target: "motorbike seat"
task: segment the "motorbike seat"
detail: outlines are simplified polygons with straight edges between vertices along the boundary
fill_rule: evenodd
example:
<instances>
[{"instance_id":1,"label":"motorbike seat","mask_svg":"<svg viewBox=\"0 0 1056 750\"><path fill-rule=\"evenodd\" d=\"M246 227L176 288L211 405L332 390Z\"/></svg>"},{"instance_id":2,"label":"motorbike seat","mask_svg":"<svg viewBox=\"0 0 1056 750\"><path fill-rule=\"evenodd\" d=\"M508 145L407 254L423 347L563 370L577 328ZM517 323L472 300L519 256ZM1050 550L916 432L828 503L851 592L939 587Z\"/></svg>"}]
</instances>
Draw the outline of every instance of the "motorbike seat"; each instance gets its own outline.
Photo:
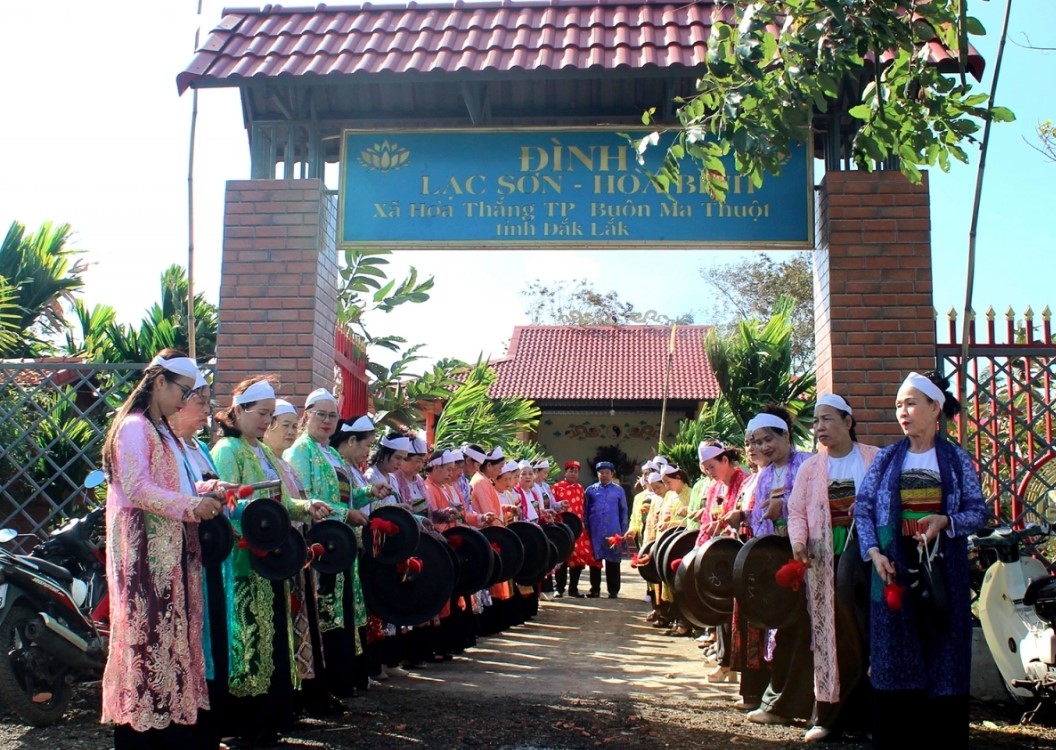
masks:
<instances>
[{"instance_id":1,"label":"motorbike seat","mask_svg":"<svg viewBox=\"0 0 1056 750\"><path fill-rule=\"evenodd\" d=\"M20 555L19 558L29 565L34 566L44 574L59 582L69 582L73 580L73 576L67 569L55 564L41 558L25 555Z\"/></svg>"}]
</instances>

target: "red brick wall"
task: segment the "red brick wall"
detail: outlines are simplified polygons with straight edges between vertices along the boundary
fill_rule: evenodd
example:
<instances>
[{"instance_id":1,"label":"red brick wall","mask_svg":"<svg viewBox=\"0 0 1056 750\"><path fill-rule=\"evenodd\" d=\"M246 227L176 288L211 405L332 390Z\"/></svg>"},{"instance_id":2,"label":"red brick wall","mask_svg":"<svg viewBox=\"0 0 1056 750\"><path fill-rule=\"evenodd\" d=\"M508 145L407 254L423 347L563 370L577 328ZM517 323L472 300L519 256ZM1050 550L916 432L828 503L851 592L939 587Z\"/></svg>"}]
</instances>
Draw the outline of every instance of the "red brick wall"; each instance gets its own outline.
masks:
<instances>
[{"instance_id":1,"label":"red brick wall","mask_svg":"<svg viewBox=\"0 0 1056 750\"><path fill-rule=\"evenodd\" d=\"M336 201L328 196L321 180L249 180L227 182L226 190L215 395L222 405L230 404L231 389L244 378L261 373L276 373L282 378L281 396L301 407L304 397L316 387L334 387L334 332L336 321L336 287L338 272L336 244Z\"/></svg>"},{"instance_id":2,"label":"red brick wall","mask_svg":"<svg viewBox=\"0 0 1056 750\"><path fill-rule=\"evenodd\" d=\"M864 442L885 445L902 436L893 415L896 390L908 372L934 369L936 339L932 287L930 207L927 174L920 185L911 185L899 171L876 172L830 172L823 179L817 210L817 241L814 255L815 277L815 311L818 393L836 392L848 399L858 423L857 434Z\"/></svg>"}]
</instances>

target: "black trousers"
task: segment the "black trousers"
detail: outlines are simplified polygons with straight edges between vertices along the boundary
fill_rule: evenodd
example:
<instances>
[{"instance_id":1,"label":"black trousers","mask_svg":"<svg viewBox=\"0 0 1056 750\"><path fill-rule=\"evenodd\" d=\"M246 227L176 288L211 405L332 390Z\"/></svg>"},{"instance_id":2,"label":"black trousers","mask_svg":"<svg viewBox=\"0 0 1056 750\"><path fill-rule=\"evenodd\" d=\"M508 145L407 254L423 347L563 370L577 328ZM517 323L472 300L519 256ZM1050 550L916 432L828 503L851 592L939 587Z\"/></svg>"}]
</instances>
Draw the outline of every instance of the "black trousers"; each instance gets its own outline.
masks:
<instances>
[{"instance_id":1,"label":"black trousers","mask_svg":"<svg viewBox=\"0 0 1056 750\"><path fill-rule=\"evenodd\" d=\"M621 585L621 578L620 563L616 562L604 561L604 568L607 592L611 594L615 594L619 592ZM596 594L600 593L602 569L595 567L590 567L589 577L590 581L590 592Z\"/></svg>"}]
</instances>

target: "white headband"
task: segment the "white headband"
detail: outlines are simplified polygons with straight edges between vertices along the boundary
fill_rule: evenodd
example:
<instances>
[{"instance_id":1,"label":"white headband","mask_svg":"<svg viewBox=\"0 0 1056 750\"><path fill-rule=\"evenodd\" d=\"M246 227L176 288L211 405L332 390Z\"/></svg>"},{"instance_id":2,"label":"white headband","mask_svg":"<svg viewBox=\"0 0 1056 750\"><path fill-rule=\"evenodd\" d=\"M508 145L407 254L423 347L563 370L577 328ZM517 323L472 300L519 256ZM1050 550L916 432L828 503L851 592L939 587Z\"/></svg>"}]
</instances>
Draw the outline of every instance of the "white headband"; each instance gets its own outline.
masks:
<instances>
[{"instance_id":1,"label":"white headband","mask_svg":"<svg viewBox=\"0 0 1056 750\"><path fill-rule=\"evenodd\" d=\"M660 473L654 471L648 475L646 479L647 483L650 484L662 481L662 477Z\"/></svg>"},{"instance_id":2,"label":"white headband","mask_svg":"<svg viewBox=\"0 0 1056 750\"><path fill-rule=\"evenodd\" d=\"M851 415L852 411L850 406L843 397L833 393L827 393L820 396L816 402L816 406L828 406Z\"/></svg>"},{"instance_id":3,"label":"white headband","mask_svg":"<svg viewBox=\"0 0 1056 750\"><path fill-rule=\"evenodd\" d=\"M702 442L698 447L698 453L699 461L702 463L722 454L726 451L726 446L719 441L718 445L713 445Z\"/></svg>"},{"instance_id":4,"label":"white headband","mask_svg":"<svg viewBox=\"0 0 1056 750\"><path fill-rule=\"evenodd\" d=\"M434 467L440 466L443 462L444 456L440 455L433 459L428 462L427 466L436 468Z\"/></svg>"},{"instance_id":5,"label":"white headband","mask_svg":"<svg viewBox=\"0 0 1056 750\"><path fill-rule=\"evenodd\" d=\"M411 439L412 448L410 452L422 455L429 453L425 441L416 437Z\"/></svg>"},{"instance_id":6,"label":"white headband","mask_svg":"<svg viewBox=\"0 0 1056 750\"><path fill-rule=\"evenodd\" d=\"M665 464L660 467L660 472L661 476L667 476L672 475L676 473L680 470L679 467L665 463Z\"/></svg>"},{"instance_id":7,"label":"white headband","mask_svg":"<svg viewBox=\"0 0 1056 750\"><path fill-rule=\"evenodd\" d=\"M478 463L482 463L488 458L485 454L477 450L467 447L462 450L465 458L470 458Z\"/></svg>"},{"instance_id":8,"label":"white headband","mask_svg":"<svg viewBox=\"0 0 1056 750\"><path fill-rule=\"evenodd\" d=\"M172 373L192 379L197 380L200 375L196 362L192 359L188 357L174 357L170 359L166 359L157 355L150 361L149 366L159 366Z\"/></svg>"},{"instance_id":9,"label":"white headband","mask_svg":"<svg viewBox=\"0 0 1056 750\"><path fill-rule=\"evenodd\" d=\"M505 463L502 468L500 474L504 474L519 471L519 466L516 461L510 460Z\"/></svg>"},{"instance_id":10,"label":"white headband","mask_svg":"<svg viewBox=\"0 0 1056 750\"><path fill-rule=\"evenodd\" d=\"M324 400L330 400L336 403L337 399L331 392L324 388L320 388L311 392L307 397L305 401L305 409L309 408L319 401Z\"/></svg>"},{"instance_id":11,"label":"white headband","mask_svg":"<svg viewBox=\"0 0 1056 750\"><path fill-rule=\"evenodd\" d=\"M534 468L531 462L527 460L523 460L518 463L518 467L520 470L529 469L534 469Z\"/></svg>"},{"instance_id":12,"label":"white headband","mask_svg":"<svg viewBox=\"0 0 1056 750\"><path fill-rule=\"evenodd\" d=\"M410 453L412 448L411 439L404 436L393 438L382 438L380 445L394 451L404 451Z\"/></svg>"},{"instance_id":13,"label":"white headband","mask_svg":"<svg viewBox=\"0 0 1056 750\"><path fill-rule=\"evenodd\" d=\"M928 378L916 372L911 372L906 378L901 387L909 386L918 390L937 403L942 407L945 401L945 396L942 390Z\"/></svg>"},{"instance_id":14,"label":"white headband","mask_svg":"<svg viewBox=\"0 0 1056 750\"><path fill-rule=\"evenodd\" d=\"M233 405L242 405L275 398L275 392L270 382L266 380L261 380L253 383L243 392L234 396L232 400Z\"/></svg>"},{"instance_id":15,"label":"white headband","mask_svg":"<svg viewBox=\"0 0 1056 750\"><path fill-rule=\"evenodd\" d=\"M550 464L548 460L543 459L536 463L534 468L537 470L547 470L550 468Z\"/></svg>"},{"instance_id":16,"label":"white headband","mask_svg":"<svg viewBox=\"0 0 1056 750\"><path fill-rule=\"evenodd\" d=\"M343 424L340 429L345 432L372 432L376 430L376 427L374 423L368 416L364 415L359 417L349 425Z\"/></svg>"},{"instance_id":17,"label":"white headband","mask_svg":"<svg viewBox=\"0 0 1056 750\"><path fill-rule=\"evenodd\" d=\"M661 455L657 455L651 460L659 467L665 465L669 465L669 461L666 457Z\"/></svg>"},{"instance_id":18,"label":"white headband","mask_svg":"<svg viewBox=\"0 0 1056 750\"><path fill-rule=\"evenodd\" d=\"M775 415L763 412L757 415L751 419L746 427L746 433L750 435L756 430L765 427L769 427L788 433L791 427L782 419Z\"/></svg>"},{"instance_id":19,"label":"white headband","mask_svg":"<svg viewBox=\"0 0 1056 750\"><path fill-rule=\"evenodd\" d=\"M286 414L292 414L296 416L297 411L293 404L288 401L281 399L276 399L276 405L272 415L274 419Z\"/></svg>"},{"instance_id":20,"label":"white headband","mask_svg":"<svg viewBox=\"0 0 1056 750\"><path fill-rule=\"evenodd\" d=\"M651 471L656 471L659 467L659 465L653 461L647 461L642 465L642 469L643 473L647 473Z\"/></svg>"},{"instance_id":21,"label":"white headband","mask_svg":"<svg viewBox=\"0 0 1056 750\"><path fill-rule=\"evenodd\" d=\"M465 459L461 450L445 450L443 456L443 464L452 464Z\"/></svg>"},{"instance_id":22,"label":"white headband","mask_svg":"<svg viewBox=\"0 0 1056 750\"><path fill-rule=\"evenodd\" d=\"M200 389L208 386L208 382L203 374L199 370L196 375L195 384L193 388L196 391Z\"/></svg>"},{"instance_id":23,"label":"white headband","mask_svg":"<svg viewBox=\"0 0 1056 750\"><path fill-rule=\"evenodd\" d=\"M487 459L490 461L504 460L505 456L501 446L495 446L489 454L488 453Z\"/></svg>"}]
</instances>

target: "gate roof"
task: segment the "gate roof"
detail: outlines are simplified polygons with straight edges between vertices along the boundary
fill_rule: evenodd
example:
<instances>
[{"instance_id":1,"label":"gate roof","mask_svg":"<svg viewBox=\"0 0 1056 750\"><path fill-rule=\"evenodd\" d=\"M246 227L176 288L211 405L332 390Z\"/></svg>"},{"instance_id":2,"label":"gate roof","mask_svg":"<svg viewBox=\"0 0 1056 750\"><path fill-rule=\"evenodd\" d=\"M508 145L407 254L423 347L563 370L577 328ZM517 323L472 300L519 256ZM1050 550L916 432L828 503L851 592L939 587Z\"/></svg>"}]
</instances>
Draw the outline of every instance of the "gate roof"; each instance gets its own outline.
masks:
<instances>
[{"instance_id":1,"label":"gate roof","mask_svg":"<svg viewBox=\"0 0 1056 750\"><path fill-rule=\"evenodd\" d=\"M644 68L696 67L705 57L713 7L712 3L633 2L565 0L520 3L502 2L458 3L451 5L375 5L305 8L266 6L262 9L226 9L221 22L177 81L181 93L186 87L231 86L256 77L347 76L370 74L480 73L548 70L552 71L625 68L628 72Z\"/></svg>"},{"instance_id":2,"label":"gate roof","mask_svg":"<svg viewBox=\"0 0 1056 750\"><path fill-rule=\"evenodd\" d=\"M450 4L370 4L342 6L237 8L225 9L221 23L213 30L186 70L176 76L179 91L194 87L238 86L252 79L400 74L454 73L476 74L533 71L633 70L696 67L704 60L715 4L710 0L686 3L663 0L546 0L539 2L458 2ZM942 68L956 68L956 61L937 40L928 45L929 60ZM968 63L976 77L982 72L982 60L973 48Z\"/></svg>"}]
</instances>

